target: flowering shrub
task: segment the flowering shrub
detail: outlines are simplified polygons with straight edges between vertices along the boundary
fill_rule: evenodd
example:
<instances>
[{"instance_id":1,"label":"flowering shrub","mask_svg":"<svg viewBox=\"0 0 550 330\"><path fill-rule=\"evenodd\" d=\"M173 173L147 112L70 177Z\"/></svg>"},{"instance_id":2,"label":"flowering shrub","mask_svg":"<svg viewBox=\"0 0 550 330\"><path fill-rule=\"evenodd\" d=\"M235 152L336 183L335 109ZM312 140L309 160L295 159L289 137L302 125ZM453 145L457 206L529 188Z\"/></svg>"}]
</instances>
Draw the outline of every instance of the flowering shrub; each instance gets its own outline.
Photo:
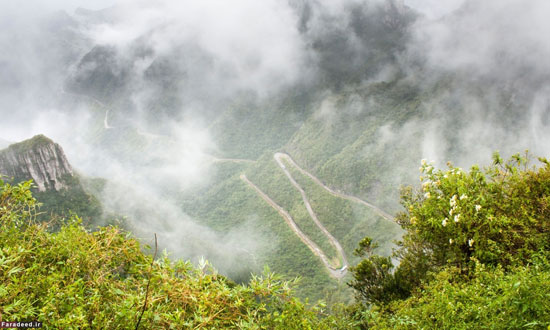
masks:
<instances>
[{"instance_id":1,"label":"flowering shrub","mask_svg":"<svg viewBox=\"0 0 550 330\"><path fill-rule=\"evenodd\" d=\"M458 329L485 328L489 329L544 328L550 326L550 265L548 259L550 248L550 163L541 157L541 167L530 167L527 156L514 155L507 163L495 152L493 165L483 170L474 165L468 172L449 163L447 170L436 170L432 164L423 160L421 167L421 186L417 191L410 187L403 189L401 201L406 210L397 216L397 221L407 231L391 259L372 255L371 239L366 238L360 243L357 253L365 258L352 269L355 280L349 284L357 290L357 296L366 305L353 315L361 320L366 328L395 329L449 328ZM399 260L399 266L395 268L392 261Z\"/></svg>"},{"instance_id":2,"label":"flowering shrub","mask_svg":"<svg viewBox=\"0 0 550 330\"><path fill-rule=\"evenodd\" d=\"M432 165L424 161L420 167L422 187L419 193L407 188L402 195L402 202L407 211L399 216L399 222L407 231L403 244L421 244L430 263L439 266L455 266L465 271L471 267L473 259L485 264L508 266L527 263L533 254L550 248L550 165L547 160L541 159L544 166L538 169L528 167L527 158L516 155L509 161L504 163L498 154L494 154L494 165L482 171L476 165L468 172L448 164L449 169L445 171L434 169Z\"/></svg>"}]
</instances>

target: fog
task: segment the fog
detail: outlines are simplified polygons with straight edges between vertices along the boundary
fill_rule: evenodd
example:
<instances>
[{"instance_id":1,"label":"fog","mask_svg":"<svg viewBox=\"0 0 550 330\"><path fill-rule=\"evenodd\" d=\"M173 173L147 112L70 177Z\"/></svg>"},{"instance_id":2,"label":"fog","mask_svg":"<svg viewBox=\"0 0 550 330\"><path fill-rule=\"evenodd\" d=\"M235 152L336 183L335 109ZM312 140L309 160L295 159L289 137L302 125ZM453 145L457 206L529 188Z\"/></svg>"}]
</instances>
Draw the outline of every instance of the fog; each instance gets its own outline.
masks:
<instances>
[{"instance_id":1,"label":"fog","mask_svg":"<svg viewBox=\"0 0 550 330\"><path fill-rule=\"evenodd\" d=\"M550 154L549 106L550 42L546 34L550 29L550 3L544 0L489 0L485 1L447 0L367 1L293 0L109 1L32 1L20 3L5 1L0 4L0 141L19 141L41 132L63 145L70 161L82 174L106 178L109 183L101 199L108 208L128 216L137 236L148 238L156 231L163 246L180 258L208 257L224 272L238 265L244 272L258 265L237 261L268 249L266 239L245 225L226 233L215 232L187 215L169 193L207 185L217 170L209 158L224 154L214 137L211 124L235 102L250 102L259 106L300 88L321 105L314 115L330 123L344 111L331 103L331 97L348 88L399 79L431 95L422 97L422 106L434 116L424 120L417 118L401 126L389 122L379 129L380 144L368 150L382 150L382 146L403 144L421 134L421 158L435 159L440 165L450 159L466 166L487 161L493 150L518 151L528 148L542 156ZM459 126L450 140L447 129L451 122ZM445 80L449 88L442 93L435 87ZM402 163L395 167L416 169L416 164Z\"/></svg>"},{"instance_id":2,"label":"fog","mask_svg":"<svg viewBox=\"0 0 550 330\"><path fill-rule=\"evenodd\" d=\"M525 2L513 0L498 1L492 0L482 2L466 1L460 9L437 20L420 20L414 26L412 39L405 54L407 61L418 60L422 63L421 80L427 85L442 77L451 75L458 78L448 93L440 98L437 111L443 117L437 121L442 133L450 120L461 121L463 125L457 135L458 144L463 151L452 156L465 165L487 160L492 150L501 150L510 153L528 149L536 154L545 156L550 153L548 128L550 72L547 59L550 54L550 42L545 32L550 28L550 24L546 18L550 11L549 3L541 0ZM428 136L429 141L445 141L440 134L435 138L431 132Z\"/></svg>"},{"instance_id":3,"label":"fog","mask_svg":"<svg viewBox=\"0 0 550 330\"><path fill-rule=\"evenodd\" d=\"M466 0L443 0L445 1L437 0L406 0L405 4L421 12L429 18L432 19L437 19L459 8Z\"/></svg>"}]
</instances>

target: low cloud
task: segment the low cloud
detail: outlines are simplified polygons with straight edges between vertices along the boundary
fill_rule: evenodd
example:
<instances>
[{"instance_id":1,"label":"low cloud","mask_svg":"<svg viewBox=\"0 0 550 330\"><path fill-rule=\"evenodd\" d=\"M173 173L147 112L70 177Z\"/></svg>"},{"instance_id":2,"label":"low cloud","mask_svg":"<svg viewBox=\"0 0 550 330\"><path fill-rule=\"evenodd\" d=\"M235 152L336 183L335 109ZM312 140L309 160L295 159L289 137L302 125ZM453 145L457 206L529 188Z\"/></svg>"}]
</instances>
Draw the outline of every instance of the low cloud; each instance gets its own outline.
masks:
<instances>
[{"instance_id":1,"label":"low cloud","mask_svg":"<svg viewBox=\"0 0 550 330\"><path fill-rule=\"evenodd\" d=\"M179 256L196 259L203 252L224 269L265 249L263 238L245 226L221 235L187 216L174 200L166 199L164 189L182 190L208 181L214 172L206 159L218 150L210 126L231 101L251 99L267 100L299 87L320 97L316 116L330 123L341 116L365 116L381 107L352 92L344 108L334 99L341 91L379 82L400 79L420 90L419 105L432 116L427 120L416 118L398 125L389 120L376 133L380 143L365 146L365 157L399 144L405 150L407 142L419 140L418 154L441 163L450 158L464 165L487 160L493 150L517 151L528 148L541 155L550 154L550 100L550 39L546 36L550 28L550 2L543 0L436 1L432 0L383 1L271 0L134 1L94 2L95 7L115 5L102 11L72 11L84 1L32 1L18 3L6 1L0 5L0 113L3 125L0 138L14 142L43 132L64 146L71 161L86 174L105 177L111 181L103 198L106 205L130 215L137 233L146 237L156 231L167 248ZM396 164L395 184L410 177L403 168L414 165ZM138 183L140 188L130 194L124 192Z\"/></svg>"}]
</instances>

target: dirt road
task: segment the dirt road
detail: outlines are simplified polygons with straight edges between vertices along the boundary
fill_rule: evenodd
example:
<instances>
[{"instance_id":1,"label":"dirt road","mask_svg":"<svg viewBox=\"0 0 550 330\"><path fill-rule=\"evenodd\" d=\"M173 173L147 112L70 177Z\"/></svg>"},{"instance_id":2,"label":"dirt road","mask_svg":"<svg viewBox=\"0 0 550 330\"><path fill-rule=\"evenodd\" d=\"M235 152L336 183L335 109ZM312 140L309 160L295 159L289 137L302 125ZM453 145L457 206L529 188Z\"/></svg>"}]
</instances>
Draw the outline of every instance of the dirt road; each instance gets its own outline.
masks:
<instances>
[{"instance_id":1,"label":"dirt road","mask_svg":"<svg viewBox=\"0 0 550 330\"><path fill-rule=\"evenodd\" d=\"M263 199L280 214L288 225L302 241L316 256L320 258L326 268L332 277L339 279L343 278L347 273L349 264L344 250L339 242L324 226L319 220L312 207L303 188L299 185L283 162L285 160L303 174L311 179L317 184L334 196L352 201L366 206L372 209L378 214L388 220L393 220L393 217L379 208L372 204L359 198L336 191L328 187L316 177L302 168L288 155L284 153L275 153L274 158L279 167L281 168L291 183L300 193L305 206L310 216L314 222L327 238L331 244L336 250L342 263L342 267L338 268L334 267L327 256L319 246L315 243L304 233L300 229L287 211L277 204L266 194L262 191L243 174L239 177L246 183L256 191L260 196ZM220 159L216 161L224 161L245 162L250 160L234 159Z\"/></svg>"},{"instance_id":2,"label":"dirt road","mask_svg":"<svg viewBox=\"0 0 550 330\"><path fill-rule=\"evenodd\" d=\"M317 216L313 210L305 192L301 186L297 183L290 173L281 160L284 154L278 153L274 154L274 159L284 172L287 177L295 188L300 192L303 201L310 216L319 229L321 230L328 239L331 244L337 251L342 262L342 270L346 271L346 270L349 265L346 257L345 252L342 247L338 240L329 232L319 220Z\"/></svg>"},{"instance_id":3,"label":"dirt road","mask_svg":"<svg viewBox=\"0 0 550 330\"><path fill-rule=\"evenodd\" d=\"M348 195L332 189L327 186L316 177L307 171L303 169L297 164L294 161L288 154L282 153L276 153L274 157L280 165L280 159L284 158L286 160L302 173L307 176L330 193L335 196L362 204L370 208L376 212L376 213L385 218L393 221L393 217L371 203L360 199L354 196Z\"/></svg>"},{"instance_id":4,"label":"dirt road","mask_svg":"<svg viewBox=\"0 0 550 330\"><path fill-rule=\"evenodd\" d=\"M318 245L311 240L308 236L303 233L287 211L277 204L266 194L258 187L247 178L245 174L241 174L240 179L242 180L257 192L258 195L280 214L288 225L300 239L322 262L329 272L331 276L337 279L343 278L347 272L347 265L339 269L333 267L330 262L329 259Z\"/></svg>"}]
</instances>

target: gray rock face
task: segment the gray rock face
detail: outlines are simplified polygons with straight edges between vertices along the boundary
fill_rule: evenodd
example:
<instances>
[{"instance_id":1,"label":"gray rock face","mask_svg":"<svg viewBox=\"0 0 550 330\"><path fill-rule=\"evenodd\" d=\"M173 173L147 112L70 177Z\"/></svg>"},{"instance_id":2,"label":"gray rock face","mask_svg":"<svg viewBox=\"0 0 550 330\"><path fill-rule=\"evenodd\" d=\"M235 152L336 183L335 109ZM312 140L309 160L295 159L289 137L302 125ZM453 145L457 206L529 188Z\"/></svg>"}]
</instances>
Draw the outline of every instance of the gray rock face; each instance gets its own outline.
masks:
<instances>
[{"instance_id":1,"label":"gray rock face","mask_svg":"<svg viewBox=\"0 0 550 330\"><path fill-rule=\"evenodd\" d=\"M42 191L53 190L58 191L67 188L66 180L73 176L74 172L67 159L61 147L48 138L42 135L37 135L31 139L18 143L10 145L7 149L0 151L0 174L8 177L8 179L14 178L16 181L32 179L37 187L38 191Z\"/></svg>"}]
</instances>

